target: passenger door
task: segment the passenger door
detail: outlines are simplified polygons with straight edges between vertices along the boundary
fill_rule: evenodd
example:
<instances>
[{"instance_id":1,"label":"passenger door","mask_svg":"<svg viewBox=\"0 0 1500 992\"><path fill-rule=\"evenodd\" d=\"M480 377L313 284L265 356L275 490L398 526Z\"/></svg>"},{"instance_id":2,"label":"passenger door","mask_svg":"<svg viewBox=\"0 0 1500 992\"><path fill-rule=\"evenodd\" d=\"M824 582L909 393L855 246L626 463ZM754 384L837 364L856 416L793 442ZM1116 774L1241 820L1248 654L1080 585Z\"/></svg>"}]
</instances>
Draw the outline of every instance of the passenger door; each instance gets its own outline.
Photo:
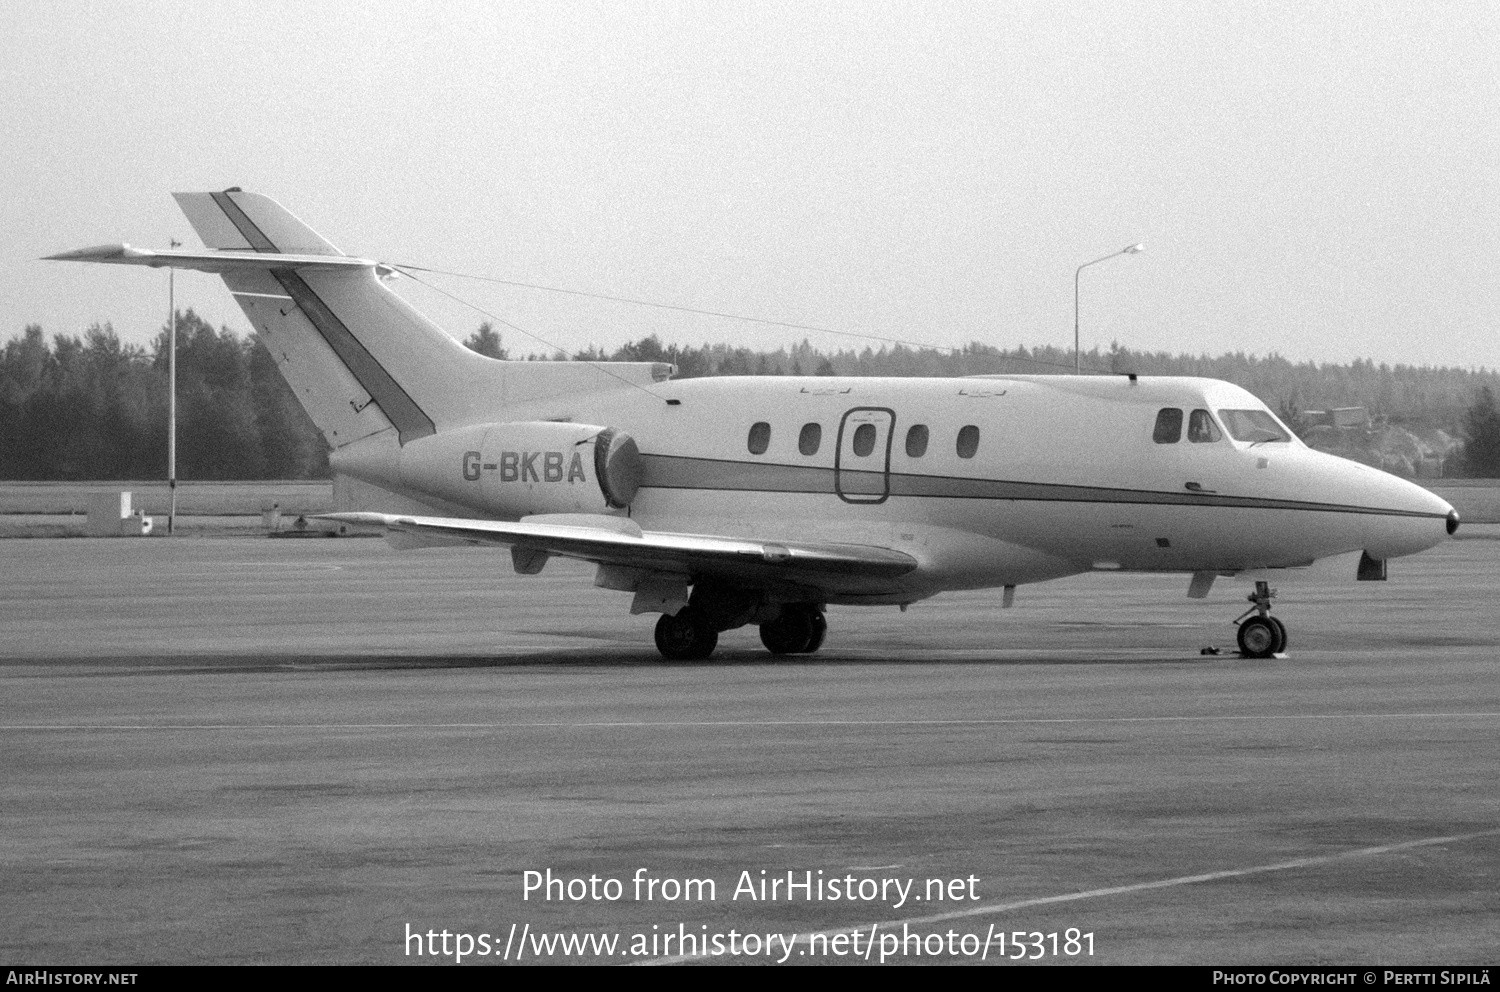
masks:
<instances>
[{"instance_id":1,"label":"passenger door","mask_svg":"<svg viewBox=\"0 0 1500 992\"><path fill-rule=\"evenodd\" d=\"M889 471L895 412L887 408L858 407L847 411L840 422L835 468L835 490L843 500L850 503L877 504L885 501L889 494Z\"/></svg>"}]
</instances>

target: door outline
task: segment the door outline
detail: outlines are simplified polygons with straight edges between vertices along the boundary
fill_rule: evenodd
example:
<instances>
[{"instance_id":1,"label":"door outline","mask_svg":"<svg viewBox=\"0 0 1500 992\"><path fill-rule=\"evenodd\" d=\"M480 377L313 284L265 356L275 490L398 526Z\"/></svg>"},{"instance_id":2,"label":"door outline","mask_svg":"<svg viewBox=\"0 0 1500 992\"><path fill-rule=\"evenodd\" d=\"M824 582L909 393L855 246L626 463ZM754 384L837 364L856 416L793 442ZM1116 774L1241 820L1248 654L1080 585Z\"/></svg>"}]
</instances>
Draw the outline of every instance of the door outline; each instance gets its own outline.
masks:
<instances>
[{"instance_id":1,"label":"door outline","mask_svg":"<svg viewBox=\"0 0 1500 992\"><path fill-rule=\"evenodd\" d=\"M853 504L875 505L887 501L890 491L890 463L896 420L894 409L881 407L855 407L846 411L840 421L835 450L835 491L843 501ZM878 469L848 469L853 481L856 471L860 477L876 472L880 474L880 492L845 492L844 448L843 444L850 419L859 414L883 415L885 435L883 466ZM861 418L860 423L875 423L879 426L880 417Z\"/></svg>"}]
</instances>

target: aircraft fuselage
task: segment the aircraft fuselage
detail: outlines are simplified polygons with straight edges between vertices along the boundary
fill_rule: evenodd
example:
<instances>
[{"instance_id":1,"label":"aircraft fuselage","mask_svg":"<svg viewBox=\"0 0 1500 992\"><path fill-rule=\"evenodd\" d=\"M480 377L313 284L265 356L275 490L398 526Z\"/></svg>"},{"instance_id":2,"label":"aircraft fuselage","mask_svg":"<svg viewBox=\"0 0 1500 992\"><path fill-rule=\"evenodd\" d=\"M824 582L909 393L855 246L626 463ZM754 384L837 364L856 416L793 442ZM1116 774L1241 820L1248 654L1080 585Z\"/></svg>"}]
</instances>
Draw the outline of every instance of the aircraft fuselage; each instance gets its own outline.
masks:
<instances>
[{"instance_id":1,"label":"aircraft fuselage","mask_svg":"<svg viewBox=\"0 0 1500 992\"><path fill-rule=\"evenodd\" d=\"M1145 377L1009 376L953 379L729 377L682 380L539 401L505 410L506 420L603 424L629 432L640 447L643 475L628 516L646 530L752 537L772 532L786 539L889 547L910 554L921 566L908 576L876 583L855 577L827 597L830 602L907 601L950 589L1024 584L1092 570L1225 573L1300 566L1330 555L1363 551L1380 560L1429 548L1447 536L1451 507L1424 489L1379 470L1310 449L1288 434L1285 440L1235 440L1225 423L1226 411L1266 411L1260 401L1240 388L1217 380ZM446 470L477 485L484 464L504 473L504 456L532 459L513 468L520 484L565 487L579 483L576 458L557 452L478 452L467 467L454 458ZM1156 435L1163 411L1181 410L1175 441ZM1213 433L1191 433L1209 417Z\"/></svg>"}]
</instances>

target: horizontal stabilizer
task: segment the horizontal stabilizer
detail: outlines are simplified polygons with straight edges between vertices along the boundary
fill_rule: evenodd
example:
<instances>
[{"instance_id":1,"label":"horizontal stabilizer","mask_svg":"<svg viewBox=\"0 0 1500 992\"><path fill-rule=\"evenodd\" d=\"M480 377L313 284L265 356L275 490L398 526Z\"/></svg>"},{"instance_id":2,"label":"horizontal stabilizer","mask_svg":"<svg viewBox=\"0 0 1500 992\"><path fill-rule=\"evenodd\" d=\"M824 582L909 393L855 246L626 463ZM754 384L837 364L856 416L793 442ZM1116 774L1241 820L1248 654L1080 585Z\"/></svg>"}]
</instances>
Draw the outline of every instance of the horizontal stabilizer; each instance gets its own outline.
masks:
<instances>
[{"instance_id":1,"label":"horizontal stabilizer","mask_svg":"<svg viewBox=\"0 0 1500 992\"><path fill-rule=\"evenodd\" d=\"M350 270L372 268L378 265L375 261L347 256L295 254L249 251L211 251L153 250L136 248L126 244L96 246L46 256L44 260L56 260L188 269L212 273L280 268L299 270Z\"/></svg>"},{"instance_id":2,"label":"horizontal stabilizer","mask_svg":"<svg viewBox=\"0 0 1500 992\"><path fill-rule=\"evenodd\" d=\"M469 543L516 548L602 564L618 565L647 571L703 577L799 583L840 576L887 580L910 573L919 565L914 557L879 546L768 541L640 531L626 520L618 530L607 528L587 516L568 523L565 516L515 522L371 513L333 513L319 518L365 526L379 526L405 538L458 539Z\"/></svg>"}]
</instances>

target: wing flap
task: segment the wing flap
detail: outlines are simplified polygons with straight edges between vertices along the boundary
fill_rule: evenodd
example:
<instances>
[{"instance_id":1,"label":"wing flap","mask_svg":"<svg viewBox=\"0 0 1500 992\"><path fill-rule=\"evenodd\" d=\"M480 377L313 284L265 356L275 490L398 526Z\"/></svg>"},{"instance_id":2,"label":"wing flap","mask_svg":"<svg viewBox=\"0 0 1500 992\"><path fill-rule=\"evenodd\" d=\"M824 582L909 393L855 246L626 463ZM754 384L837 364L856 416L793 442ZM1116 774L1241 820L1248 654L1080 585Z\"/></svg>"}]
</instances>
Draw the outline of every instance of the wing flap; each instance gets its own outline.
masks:
<instances>
[{"instance_id":1,"label":"wing flap","mask_svg":"<svg viewBox=\"0 0 1500 992\"><path fill-rule=\"evenodd\" d=\"M591 562L655 571L763 582L811 582L821 579L892 580L918 568L915 558L893 549L870 545L773 541L642 531L626 518L554 515L515 522L359 512L321 515L321 519L384 528L394 542L417 547L421 542L464 543L517 548Z\"/></svg>"}]
</instances>

